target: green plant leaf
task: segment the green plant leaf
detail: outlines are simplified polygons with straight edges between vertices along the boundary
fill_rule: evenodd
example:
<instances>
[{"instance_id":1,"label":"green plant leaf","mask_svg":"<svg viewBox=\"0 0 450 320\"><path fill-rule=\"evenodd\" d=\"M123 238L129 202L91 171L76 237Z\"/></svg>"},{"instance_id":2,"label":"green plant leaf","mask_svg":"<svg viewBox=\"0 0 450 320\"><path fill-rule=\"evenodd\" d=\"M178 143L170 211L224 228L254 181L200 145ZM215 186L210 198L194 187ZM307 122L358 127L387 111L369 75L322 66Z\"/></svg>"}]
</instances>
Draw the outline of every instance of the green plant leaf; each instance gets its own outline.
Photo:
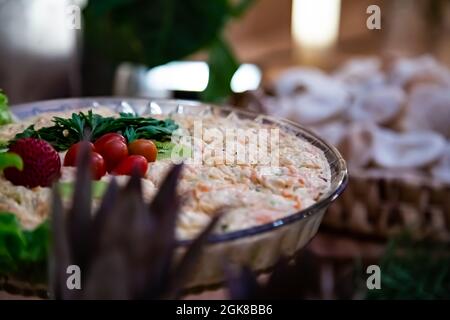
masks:
<instances>
[{"instance_id":1,"label":"green plant leaf","mask_svg":"<svg viewBox=\"0 0 450 320\"><path fill-rule=\"evenodd\" d=\"M8 99L6 95L1 92L1 89L0 91L0 125L3 125L8 124L13 122L11 113L10 112L8 104Z\"/></svg>"},{"instance_id":2,"label":"green plant leaf","mask_svg":"<svg viewBox=\"0 0 450 320\"><path fill-rule=\"evenodd\" d=\"M221 102L232 93L230 84L232 78L239 66L239 64L228 45L221 38L217 38L209 50L209 57L208 61L209 69L209 81L206 89L202 94L202 100L213 102Z\"/></svg>"},{"instance_id":3,"label":"green plant leaf","mask_svg":"<svg viewBox=\"0 0 450 320\"><path fill-rule=\"evenodd\" d=\"M232 8L229 4L229 0L216 0L212 1L196 0L154 0L150 1L132 0L116 0L112 1L102 0L90 1L84 11L86 48L102 54L117 64L123 61L139 63L152 67L185 57L208 45L222 29L227 19L231 17Z\"/></svg>"},{"instance_id":4,"label":"green plant leaf","mask_svg":"<svg viewBox=\"0 0 450 320\"><path fill-rule=\"evenodd\" d=\"M89 70L89 76L84 79L85 93L90 95L110 93L111 81L117 66L124 61L144 65L150 68L173 61L183 59L201 50L213 50L210 59L210 67L217 85L211 84L204 98L210 101L221 101L226 95L231 93L229 86L231 61L235 61L230 50L225 54L221 54L216 42L228 21L241 16L250 6L255 1L251 0L153 0L149 1L135 0L92 0L84 10L85 70ZM218 85L226 83L225 87L221 91Z\"/></svg>"},{"instance_id":5,"label":"green plant leaf","mask_svg":"<svg viewBox=\"0 0 450 320\"><path fill-rule=\"evenodd\" d=\"M239 17L246 12L249 7L254 3L254 0L241 0L233 2L233 4L230 3L230 13L231 13L233 17Z\"/></svg>"}]
</instances>

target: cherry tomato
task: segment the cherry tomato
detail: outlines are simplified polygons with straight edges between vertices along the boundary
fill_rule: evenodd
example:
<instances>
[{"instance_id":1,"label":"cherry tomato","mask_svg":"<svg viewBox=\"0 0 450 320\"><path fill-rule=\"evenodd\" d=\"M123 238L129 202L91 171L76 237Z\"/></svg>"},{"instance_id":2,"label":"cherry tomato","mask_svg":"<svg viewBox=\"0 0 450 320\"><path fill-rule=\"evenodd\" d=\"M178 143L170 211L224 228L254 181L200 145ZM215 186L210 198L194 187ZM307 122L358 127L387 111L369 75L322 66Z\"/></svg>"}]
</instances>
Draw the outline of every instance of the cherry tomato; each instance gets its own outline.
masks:
<instances>
[{"instance_id":1,"label":"cherry tomato","mask_svg":"<svg viewBox=\"0 0 450 320\"><path fill-rule=\"evenodd\" d=\"M128 151L127 144L120 137L124 139L122 136L115 134L106 134L110 136L104 139L103 140L104 135L98 140L94 144L96 151L102 155L105 161L107 171L109 172L115 168L122 160L128 156Z\"/></svg>"},{"instance_id":2,"label":"cherry tomato","mask_svg":"<svg viewBox=\"0 0 450 320\"><path fill-rule=\"evenodd\" d=\"M118 140L122 142L126 143L126 141L125 137L117 133L108 133L106 134L105 134L96 140L94 144L96 148L98 148L102 149L103 145L113 140Z\"/></svg>"},{"instance_id":3,"label":"cherry tomato","mask_svg":"<svg viewBox=\"0 0 450 320\"><path fill-rule=\"evenodd\" d=\"M131 175L131 174L135 168L138 171L141 176L143 176L146 174L148 167L148 163L147 159L143 156L139 155L130 155L121 161L117 167L112 171L112 174L119 175Z\"/></svg>"},{"instance_id":4,"label":"cherry tomato","mask_svg":"<svg viewBox=\"0 0 450 320\"><path fill-rule=\"evenodd\" d=\"M129 154L136 155L140 155L144 156L147 160L149 162L154 162L156 159L158 151L156 146L153 141L144 139L138 139L128 144L128 148Z\"/></svg>"},{"instance_id":5,"label":"cherry tomato","mask_svg":"<svg viewBox=\"0 0 450 320\"><path fill-rule=\"evenodd\" d=\"M76 166L79 149L82 143L83 142L78 142L70 147L67 152L64 158L64 162L63 165L66 166ZM93 144L89 142L90 147L92 151L96 151L95 150L94 144Z\"/></svg>"},{"instance_id":6,"label":"cherry tomato","mask_svg":"<svg viewBox=\"0 0 450 320\"><path fill-rule=\"evenodd\" d=\"M97 152L93 152L91 156L91 164L93 179L95 180L99 180L106 174L106 170L104 158L98 153Z\"/></svg>"}]
</instances>

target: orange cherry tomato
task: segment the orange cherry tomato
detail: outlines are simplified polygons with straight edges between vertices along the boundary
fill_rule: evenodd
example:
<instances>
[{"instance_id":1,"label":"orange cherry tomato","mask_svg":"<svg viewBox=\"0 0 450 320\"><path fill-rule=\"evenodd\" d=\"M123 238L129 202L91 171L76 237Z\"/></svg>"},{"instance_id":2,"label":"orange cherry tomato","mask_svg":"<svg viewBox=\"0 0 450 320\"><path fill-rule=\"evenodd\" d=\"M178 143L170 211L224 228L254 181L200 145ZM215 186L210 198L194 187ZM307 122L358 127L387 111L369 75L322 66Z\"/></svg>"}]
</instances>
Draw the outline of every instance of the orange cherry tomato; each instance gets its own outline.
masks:
<instances>
[{"instance_id":1,"label":"orange cherry tomato","mask_svg":"<svg viewBox=\"0 0 450 320\"><path fill-rule=\"evenodd\" d=\"M128 144L128 150L129 154L134 155L140 155L146 158L148 162L154 162L156 159L158 151L156 146L154 142L150 140L142 139L138 139Z\"/></svg>"}]
</instances>

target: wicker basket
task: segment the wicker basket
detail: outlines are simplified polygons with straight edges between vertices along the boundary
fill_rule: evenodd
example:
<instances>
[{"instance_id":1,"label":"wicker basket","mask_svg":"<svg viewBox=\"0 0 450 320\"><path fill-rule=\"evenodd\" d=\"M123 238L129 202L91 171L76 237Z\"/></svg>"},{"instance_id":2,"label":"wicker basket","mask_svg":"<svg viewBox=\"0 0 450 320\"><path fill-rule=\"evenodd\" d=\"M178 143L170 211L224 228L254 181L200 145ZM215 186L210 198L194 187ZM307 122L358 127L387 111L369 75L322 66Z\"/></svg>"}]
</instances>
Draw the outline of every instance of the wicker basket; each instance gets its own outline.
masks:
<instances>
[{"instance_id":1,"label":"wicker basket","mask_svg":"<svg viewBox=\"0 0 450 320\"><path fill-rule=\"evenodd\" d=\"M408 232L415 240L428 239L446 243L450 242L450 185L436 182L427 177L419 176L398 177L387 174L381 170L372 170L361 170L351 171L348 187L339 200L330 207L324 219L324 226L336 230L350 232L372 237L387 238L402 232Z\"/></svg>"}]
</instances>

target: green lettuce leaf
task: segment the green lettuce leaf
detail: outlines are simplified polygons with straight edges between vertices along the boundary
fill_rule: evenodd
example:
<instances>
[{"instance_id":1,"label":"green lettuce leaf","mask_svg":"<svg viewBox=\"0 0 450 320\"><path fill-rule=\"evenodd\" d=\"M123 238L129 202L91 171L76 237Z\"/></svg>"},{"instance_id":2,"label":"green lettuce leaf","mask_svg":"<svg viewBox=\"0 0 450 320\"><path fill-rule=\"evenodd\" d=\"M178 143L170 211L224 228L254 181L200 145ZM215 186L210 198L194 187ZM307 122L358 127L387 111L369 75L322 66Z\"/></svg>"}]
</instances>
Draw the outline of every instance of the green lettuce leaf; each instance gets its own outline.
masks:
<instances>
[{"instance_id":1,"label":"green lettuce leaf","mask_svg":"<svg viewBox=\"0 0 450 320\"><path fill-rule=\"evenodd\" d=\"M11 275L17 278L32 281L45 281L47 270L47 260L49 251L50 235L50 227L48 221L43 223L33 230L24 230L21 226L14 214L6 212L0 212L0 275Z\"/></svg>"},{"instance_id":2,"label":"green lettuce leaf","mask_svg":"<svg viewBox=\"0 0 450 320\"><path fill-rule=\"evenodd\" d=\"M172 149L175 145L174 143L170 142L165 142L155 141L155 144L158 150L157 159L158 160L160 160L170 158Z\"/></svg>"},{"instance_id":3,"label":"green lettuce leaf","mask_svg":"<svg viewBox=\"0 0 450 320\"><path fill-rule=\"evenodd\" d=\"M192 153L191 149L187 146L183 145L178 145L171 142L165 142L155 141L155 144L158 150L157 159L158 160L169 159L172 157L172 153L175 152L173 155L177 158L172 160L176 160L190 158Z\"/></svg>"},{"instance_id":4,"label":"green lettuce leaf","mask_svg":"<svg viewBox=\"0 0 450 320\"><path fill-rule=\"evenodd\" d=\"M239 63L236 59L231 48L221 37L218 37L211 45L209 52L208 64L209 66L209 79L207 87L201 94L201 100L213 102L224 102L226 98L232 94L231 83L232 78L239 67Z\"/></svg>"},{"instance_id":5,"label":"green lettuce leaf","mask_svg":"<svg viewBox=\"0 0 450 320\"><path fill-rule=\"evenodd\" d=\"M19 170L23 170L23 161L21 157L18 154L9 152L2 152L4 153L0 153L0 172L6 168L10 167L14 167L18 169Z\"/></svg>"}]
</instances>

